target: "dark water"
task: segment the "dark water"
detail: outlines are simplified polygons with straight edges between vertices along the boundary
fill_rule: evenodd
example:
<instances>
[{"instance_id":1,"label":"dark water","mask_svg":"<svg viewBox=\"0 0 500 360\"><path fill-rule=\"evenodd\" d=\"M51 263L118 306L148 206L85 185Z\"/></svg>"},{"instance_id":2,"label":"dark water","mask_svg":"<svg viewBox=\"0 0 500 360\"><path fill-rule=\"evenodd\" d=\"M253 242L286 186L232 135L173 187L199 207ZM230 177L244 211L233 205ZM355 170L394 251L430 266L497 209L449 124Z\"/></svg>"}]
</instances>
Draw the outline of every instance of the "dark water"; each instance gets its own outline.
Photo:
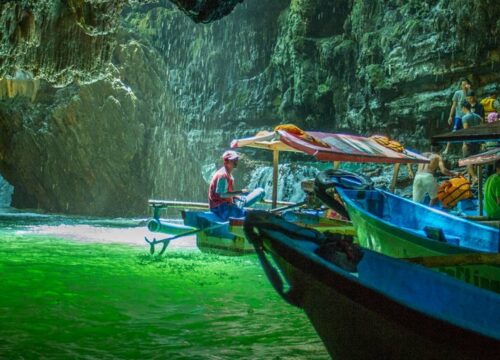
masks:
<instances>
[{"instance_id":1,"label":"dark water","mask_svg":"<svg viewBox=\"0 0 500 360\"><path fill-rule=\"evenodd\" d=\"M42 358L73 359L328 359L327 353L304 313L282 301L270 286L254 256L226 257L201 253L195 247L194 238L183 239L172 245L161 259L149 256L143 238L150 233L143 227L134 227L136 220L90 220L49 216L45 217L3 213L0 218L0 359L33 359Z\"/></svg>"}]
</instances>

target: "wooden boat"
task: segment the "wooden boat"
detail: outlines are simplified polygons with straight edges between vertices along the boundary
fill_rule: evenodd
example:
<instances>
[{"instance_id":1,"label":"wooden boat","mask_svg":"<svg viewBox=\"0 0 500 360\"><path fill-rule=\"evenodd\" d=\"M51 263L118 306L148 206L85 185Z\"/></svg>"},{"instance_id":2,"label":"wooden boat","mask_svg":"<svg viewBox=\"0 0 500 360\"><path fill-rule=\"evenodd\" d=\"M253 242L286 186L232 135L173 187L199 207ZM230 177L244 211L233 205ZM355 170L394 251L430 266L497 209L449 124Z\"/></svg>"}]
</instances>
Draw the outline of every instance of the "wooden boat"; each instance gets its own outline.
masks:
<instances>
[{"instance_id":1,"label":"wooden boat","mask_svg":"<svg viewBox=\"0 0 500 360\"><path fill-rule=\"evenodd\" d=\"M197 247L204 252L236 256L254 253L254 248L245 237L243 229L243 219L232 218L225 222L208 210L207 204L201 203L155 200L150 200L149 204L153 209L153 218L148 223L148 228L151 232L167 234L171 236L162 240L147 240L150 244L155 241L154 245L167 242L165 247L160 250L160 254L164 252L170 241L184 236L195 235ZM280 203L286 217L294 222L323 231L328 231L345 234L354 234L354 228L350 222L340 220L325 218L321 212L302 210L286 212L286 208L296 204ZM160 218L160 211L169 208L179 209L184 223L180 224L165 220ZM151 251L154 252L154 246Z\"/></svg>"},{"instance_id":2,"label":"wooden boat","mask_svg":"<svg viewBox=\"0 0 500 360\"><path fill-rule=\"evenodd\" d=\"M303 309L319 335L332 358L341 359L498 359L500 354L500 295L484 290L427 268L366 249L354 248L352 244L346 246L341 239L332 239L312 229L305 229L275 216L254 212L247 216L245 223L245 233L254 245L264 270L275 290L288 302ZM285 291L284 280L288 283Z\"/></svg>"},{"instance_id":3,"label":"wooden boat","mask_svg":"<svg viewBox=\"0 0 500 360\"><path fill-rule=\"evenodd\" d=\"M335 201L325 193L333 186L341 197L357 233L357 239L361 246L390 256L400 258L422 256L480 253L499 253L500 245L500 229L476 223L395 195L383 190L359 187L360 181L356 174L347 174L328 170L319 174L316 180L318 196L328 204L335 206ZM500 293L500 267L493 265L464 265L463 266L439 268L444 272L473 284Z\"/></svg>"},{"instance_id":4,"label":"wooden boat","mask_svg":"<svg viewBox=\"0 0 500 360\"><path fill-rule=\"evenodd\" d=\"M153 218L148 221L148 228L151 232L168 234L170 236L165 239L159 240L146 240L151 246L151 252L154 253L154 246L161 243L164 244L159 253L163 253L171 240L190 235L195 235L197 247L203 252L216 253L224 255L242 255L250 253L254 253L254 248L243 236L235 234L229 231L230 222L221 220L213 213L208 210L208 204L204 203L184 202L156 200L150 200L149 204L153 209ZM180 209L183 223L181 224L174 223L160 218L160 212L168 208ZM233 220L237 222L237 218Z\"/></svg>"}]
</instances>

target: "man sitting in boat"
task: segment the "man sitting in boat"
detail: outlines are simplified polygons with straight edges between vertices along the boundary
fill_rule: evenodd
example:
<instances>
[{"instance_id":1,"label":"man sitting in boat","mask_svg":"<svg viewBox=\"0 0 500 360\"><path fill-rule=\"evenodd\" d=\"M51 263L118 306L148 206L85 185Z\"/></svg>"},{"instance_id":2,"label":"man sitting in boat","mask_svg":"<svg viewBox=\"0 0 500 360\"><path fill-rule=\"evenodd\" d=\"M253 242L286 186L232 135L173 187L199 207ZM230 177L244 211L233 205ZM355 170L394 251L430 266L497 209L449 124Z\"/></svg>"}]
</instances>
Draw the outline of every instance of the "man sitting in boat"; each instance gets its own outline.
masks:
<instances>
[{"instance_id":1,"label":"man sitting in boat","mask_svg":"<svg viewBox=\"0 0 500 360\"><path fill-rule=\"evenodd\" d=\"M246 213L244 206L250 206L263 198L265 194L263 188L258 188L250 193L245 189L234 191L234 179L231 173L237 166L239 158L239 154L232 150L228 150L222 155L223 165L213 176L209 188L208 197L210 210L223 220L227 220L231 217L236 218L244 217ZM239 205L235 205L235 201L239 201Z\"/></svg>"},{"instance_id":2,"label":"man sitting in boat","mask_svg":"<svg viewBox=\"0 0 500 360\"><path fill-rule=\"evenodd\" d=\"M438 167L442 174L449 176L457 176L457 174L447 169L441 156L439 153L440 147L432 144L430 153L424 153L423 155L429 158L430 162L427 164L419 164L417 172L414 179L413 188L413 201L423 203L426 194L428 194L430 198L430 206L434 205L438 199L437 196L439 187L435 177L435 173Z\"/></svg>"},{"instance_id":3,"label":"man sitting in boat","mask_svg":"<svg viewBox=\"0 0 500 360\"><path fill-rule=\"evenodd\" d=\"M487 216L496 219L500 219L500 159L495 164L496 172L488 178L485 184L484 191L484 208Z\"/></svg>"}]
</instances>

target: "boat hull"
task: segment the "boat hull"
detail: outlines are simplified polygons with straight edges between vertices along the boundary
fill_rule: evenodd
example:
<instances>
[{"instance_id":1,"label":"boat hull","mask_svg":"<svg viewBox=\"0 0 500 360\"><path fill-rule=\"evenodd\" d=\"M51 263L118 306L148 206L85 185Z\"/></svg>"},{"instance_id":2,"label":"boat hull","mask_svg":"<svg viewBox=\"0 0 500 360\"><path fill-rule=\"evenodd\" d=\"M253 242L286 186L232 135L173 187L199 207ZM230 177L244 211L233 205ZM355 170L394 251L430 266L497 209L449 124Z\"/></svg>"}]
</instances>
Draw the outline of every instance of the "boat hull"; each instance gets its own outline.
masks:
<instances>
[{"instance_id":1,"label":"boat hull","mask_svg":"<svg viewBox=\"0 0 500 360\"><path fill-rule=\"evenodd\" d=\"M274 259L293 288L300 289L300 306L305 312L333 359L495 359L498 355L498 342L468 333L451 325L441 323L437 324L433 319L417 313L370 290L332 274L326 276L312 264L303 263L298 266L293 266L294 261L281 256L283 249L277 249L272 244L266 243L266 247L272 254Z\"/></svg>"},{"instance_id":2,"label":"boat hull","mask_svg":"<svg viewBox=\"0 0 500 360\"><path fill-rule=\"evenodd\" d=\"M257 248L257 255L268 278L276 291L286 301L304 310L332 357L337 359L496 359L500 354L500 315L498 311L500 300L498 294L472 286L421 266L389 257L367 249L350 249L348 253L355 254L350 265L329 254L342 254L346 238L327 235L286 222L282 218L265 215L250 214L245 222L245 232Z\"/></svg>"},{"instance_id":3,"label":"boat hull","mask_svg":"<svg viewBox=\"0 0 500 360\"><path fill-rule=\"evenodd\" d=\"M204 231L196 235L196 240L197 246L201 252L213 253L230 256L240 256L255 253L255 249L251 243L243 237L239 236L227 237L212 236L205 233Z\"/></svg>"},{"instance_id":4,"label":"boat hull","mask_svg":"<svg viewBox=\"0 0 500 360\"><path fill-rule=\"evenodd\" d=\"M462 254L479 252L466 247L458 246L448 243L429 239L418 231L393 224L372 214L359 204L359 200L352 200L352 193L341 189L339 191L345 203L352 222L356 230L358 242L361 246L392 257L403 258L426 256L435 256L451 254ZM468 265L456 267L441 267L437 270L477 286L500 293L500 267L492 265ZM465 237L472 234L464 234Z\"/></svg>"},{"instance_id":5,"label":"boat hull","mask_svg":"<svg viewBox=\"0 0 500 360\"><path fill-rule=\"evenodd\" d=\"M288 212L282 215L285 220L292 222L298 225L324 232L328 231L337 234L354 235L356 234L355 229L349 221L327 218L320 215L313 215L301 212L297 212ZM229 231L235 235L244 238L245 236L243 225L244 221L241 219L231 219L229 222Z\"/></svg>"}]
</instances>

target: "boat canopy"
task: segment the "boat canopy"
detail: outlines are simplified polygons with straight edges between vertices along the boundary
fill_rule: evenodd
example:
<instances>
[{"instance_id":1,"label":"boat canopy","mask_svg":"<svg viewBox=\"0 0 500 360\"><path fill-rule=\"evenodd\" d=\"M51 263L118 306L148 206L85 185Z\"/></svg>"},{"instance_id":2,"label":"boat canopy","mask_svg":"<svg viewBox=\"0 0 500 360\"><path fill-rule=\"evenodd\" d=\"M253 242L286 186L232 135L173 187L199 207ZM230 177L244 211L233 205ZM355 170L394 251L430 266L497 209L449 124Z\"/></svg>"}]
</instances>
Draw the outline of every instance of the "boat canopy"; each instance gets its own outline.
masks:
<instances>
[{"instance_id":1,"label":"boat canopy","mask_svg":"<svg viewBox=\"0 0 500 360\"><path fill-rule=\"evenodd\" d=\"M475 165L479 165L491 163L500 160L500 147L498 147L488 151L478 154L459 160L459 166Z\"/></svg>"},{"instance_id":2,"label":"boat canopy","mask_svg":"<svg viewBox=\"0 0 500 360\"><path fill-rule=\"evenodd\" d=\"M305 153L313 156L317 159L323 161L360 162L379 163L426 163L430 161L427 158L417 153L404 149L400 152L393 149L378 142L372 137L367 137L344 134L316 132L303 132L299 135L295 130L294 132L279 128L275 131L263 131L252 137L232 140L231 148L249 147L266 149L276 151L288 151Z\"/></svg>"},{"instance_id":3,"label":"boat canopy","mask_svg":"<svg viewBox=\"0 0 500 360\"><path fill-rule=\"evenodd\" d=\"M453 143L466 141L469 142L482 142L487 141L496 140L500 141L500 122L497 121L493 123L483 124L468 128L452 132L443 133L432 137L431 141L433 144L438 143L444 143L449 142Z\"/></svg>"}]
</instances>

